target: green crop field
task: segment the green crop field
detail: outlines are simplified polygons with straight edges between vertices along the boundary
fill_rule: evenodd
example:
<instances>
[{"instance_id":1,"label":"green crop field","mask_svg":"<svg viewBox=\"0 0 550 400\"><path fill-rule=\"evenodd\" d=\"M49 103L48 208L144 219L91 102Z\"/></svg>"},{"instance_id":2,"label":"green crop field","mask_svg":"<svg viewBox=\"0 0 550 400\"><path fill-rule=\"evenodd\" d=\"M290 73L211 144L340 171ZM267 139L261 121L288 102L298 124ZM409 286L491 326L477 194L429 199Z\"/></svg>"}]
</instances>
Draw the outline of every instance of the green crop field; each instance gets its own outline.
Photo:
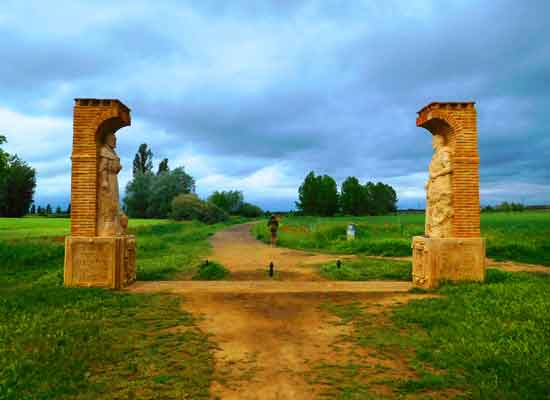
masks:
<instances>
[{"instance_id":1,"label":"green crop field","mask_svg":"<svg viewBox=\"0 0 550 400\"><path fill-rule=\"evenodd\" d=\"M334 253L377 255L390 256L411 256L411 238L416 235L422 235L424 231L424 214L402 214L389 216L345 217L320 218L316 217L285 217L281 222L278 242L281 246L299 249L328 251ZM487 239L487 256L499 260L509 260L550 266L550 212L538 211L527 211L514 213L486 213L481 216L481 235ZM258 239L269 242L269 235L265 224L259 224L252 229ZM357 228L356 241L346 241L346 228L349 223L355 223Z\"/></svg>"}]
</instances>

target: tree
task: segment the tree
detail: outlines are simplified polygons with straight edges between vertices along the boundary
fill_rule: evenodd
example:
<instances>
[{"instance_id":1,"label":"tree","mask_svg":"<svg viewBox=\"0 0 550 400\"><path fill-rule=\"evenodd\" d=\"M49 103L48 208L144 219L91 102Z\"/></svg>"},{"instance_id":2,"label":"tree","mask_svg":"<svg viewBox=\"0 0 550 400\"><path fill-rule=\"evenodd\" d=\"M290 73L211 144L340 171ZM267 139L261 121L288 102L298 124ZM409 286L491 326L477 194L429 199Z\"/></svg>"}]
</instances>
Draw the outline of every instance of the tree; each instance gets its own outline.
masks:
<instances>
[{"instance_id":1,"label":"tree","mask_svg":"<svg viewBox=\"0 0 550 400\"><path fill-rule=\"evenodd\" d=\"M71 203L69 202L66 213L70 216L71 214Z\"/></svg>"},{"instance_id":2,"label":"tree","mask_svg":"<svg viewBox=\"0 0 550 400\"><path fill-rule=\"evenodd\" d=\"M380 182L376 183L370 182L365 185L366 199L366 206L367 204L366 212L371 215L381 215L397 211L397 196L395 191L391 186Z\"/></svg>"},{"instance_id":3,"label":"tree","mask_svg":"<svg viewBox=\"0 0 550 400\"><path fill-rule=\"evenodd\" d=\"M38 206L37 209L37 214L39 215L43 215L44 213L44 211L42 207L40 206Z\"/></svg>"},{"instance_id":4,"label":"tree","mask_svg":"<svg viewBox=\"0 0 550 400\"><path fill-rule=\"evenodd\" d=\"M62 210L60 206L57 206L55 210L55 214L59 214L58 215L62 214Z\"/></svg>"},{"instance_id":5,"label":"tree","mask_svg":"<svg viewBox=\"0 0 550 400\"><path fill-rule=\"evenodd\" d=\"M0 175L0 215L10 217L21 217L27 214L32 203L36 184L36 175L35 170L28 165L16 155L10 156Z\"/></svg>"},{"instance_id":6,"label":"tree","mask_svg":"<svg viewBox=\"0 0 550 400\"><path fill-rule=\"evenodd\" d=\"M336 181L331 177L327 175L323 175L322 177L318 177L319 182L318 207L318 214L324 216L332 216L338 212L339 198Z\"/></svg>"},{"instance_id":7,"label":"tree","mask_svg":"<svg viewBox=\"0 0 550 400\"><path fill-rule=\"evenodd\" d=\"M342 212L349 215L365 215L367 208L367 199L365 187L360 183L356 177L349 177L342 183L340 201Z\"/></svg>"},{"instance_id":8,"label":"tree","mask_svg":"<svg viewBox=\"0 0 550 400\"><path fill-rule=\"evenodd\" d=\"M52 213L52 209L50 204L48 203L46 206L46 207L45 211L46 215L51 215Z\"/></svg>"},{"instance_id":9,"label":"tree","mask_svg":"<svg viewBox=\"0 0 550 400\"><path fill-rule=\"evenodd\" d=\"M158 168L157 175L161 175L161 174L169 171L168 160L169 159L165 158L159 163Z\"/></svg>"},{"instance_id":10,"label":"tree","mask_svg":"<svg viewBox=\"0 0 550 400\"><path fill-rule=\"evenodd\" d=\"M216 191L209 196L208 201L214 204L218 207L230 214L237 214L239 209L241 208L244 202L244 197L242 191L231 190L229 191Z\"/></svg>"},{"instance_id":11,"label":"tree","mask_svg":"<svg viewBox=\"0 0 550 400\"><path fill-rule=\"evenodd\" d=\"M299 188L299 192L298 201L296 204L297 208L302 211L306 215L316 215L318 208L317 198L318 200L318 181L313 171L311 171L306 177L303 182Z\"/></svg>"},{"instance_id":12,"label":"tree","mask_svg":"<svg viewBox=\"0 0 550 400\"><path fill-rule=\"evenodd\" d=\"M154 175L143 173L139 171L134 176L134 178L127 184L126 191L126 195L123 201L129 217L138 218L148 218L147 211L149 205L151 188Z\"/></svg>"},{"instance_id":13,"label":"tree","mask_svg":"<svg viewBox=\"0 0 550 400\"><path fill-rule=\"evenodd\" d=\"M194 179L184 171L184 167L179 167L171 171L167 170L154 177L152 181L147 210L147 216L151 218L167 218L171 212L173 199L180 194L188 194L195 191L195 186Z\"/></svg>"},{"instance_id":14,"label":"tree","mask_svg":"<svg viewBox=\"0 0 550 400\"><path fill-rule=\"evenodd\" d=\"M36 215L36 207L33 203L30 210L30 214L34 215L35 213Z\"/></svg>"},{"instance_id":15,"label":"tree","mask_svg":"<svg viewBox=\"0 0 550 400\"><path fill-rule=\"evenodd\" d=\"M330 216L335 214L338 210L338 194L336 182L333 178L327 175L318 176L312 171L307 175L299 189L299 200L296 204L299 209L306 215L317 215Z\"/></svg>"},{"instance_id":16,"label":"tree","mask_svg":"<svg viewBox=\"0 0 550 400\"><path fill-rule=\"evenodd\" d=\"M153 164L152 160L153 156L151 149L149 149L147 144L143 143L139 147L134 159L133 164L133 174L134 178L138 173L144 174L148 174L152 173L153 169Z\"/></svg>"}]
</instances>

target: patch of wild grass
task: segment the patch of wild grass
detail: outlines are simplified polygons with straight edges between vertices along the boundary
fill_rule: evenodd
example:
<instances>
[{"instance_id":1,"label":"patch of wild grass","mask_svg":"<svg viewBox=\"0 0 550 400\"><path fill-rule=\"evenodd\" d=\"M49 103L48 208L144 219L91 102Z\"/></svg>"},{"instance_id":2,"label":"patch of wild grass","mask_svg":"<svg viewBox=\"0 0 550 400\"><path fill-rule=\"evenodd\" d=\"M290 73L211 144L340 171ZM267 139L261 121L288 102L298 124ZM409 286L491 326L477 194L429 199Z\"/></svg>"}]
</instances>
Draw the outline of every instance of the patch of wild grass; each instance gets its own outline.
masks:
<instances>
[{"instance_id":1,"label":"patch of wild grass","mask_svg":"<svg viewBox=\"0 0 550 400\"><path fill-rule=\"evenodd\" d=\"M412 268L412 264L406 261L386 260L363 258L356 260L345 260L341 262L340 268L333 262L323 265L320 270L321 275L327 278L337 280L359 281L374 280L397 280L410 281L412 278L411 272Z\"/></svg>"},{"instance_id":2,"label":"patch of wild grass","mask_svg":"<svg viewBox=\"0 0 550 400\"><path fill-rule=\"evenodd\" d=\"M290 217L282 219L280 226L278 244L285 247L309 250L319 250L332 253L395 256L411 256L411 237L424 234L424 214L405 214L400 215L357 217L332 217L328 218L310 217ZM498 260L509 260L528 263L541 264L550 266L550 212L538 211L526 211L509 213L481 213L481 235L487 239L487 255ZM264 222L253 226L253 233L260 240L269 242L270 235ZM348 223L356 223L356 240L346 241L346 230Z\"/></svg>"},{"instance_id":3,"label":"patch of wild grass","mask_svg":"<svg viewBox=\"0 0 550 400\"><path fill-rule=\"evenodd\" d=\"M550 391L550 309L550 274L514 274L490 269L488 273L488 281L485 285L476 283L445 285L437 291L442 297L415 300L405 305L394 308L387 323L377 322L356 303L345 305L325 305L325 309L340 317L344 323L353 323L353 334L345 339L376 353L377 357L396 357L405 358L410 368L415 371L416 378L387 380L385 384L392 386L394 391L403 396L408 394L425 395L443 390L456 390L467 398L498 399L545 399ZM333 382L333 390L347 387L349 381L342 378Z\"/></svg>"},{"instance_id":4,"label":"patch of wild grass","mask_svg":"<svg viewBox=\"0 0 550 400\"><path fill-rule=\"evenodd\" d=\"M208 261L208 263L203 263L199 265L197 272L193 275L192 280L220 280L224 279L229 275L230 271L220 264L212 261Z\"/></svg>"},{"instance_id":5,"label":"patch of wild grass","mask_svg":"<svg viewBox=\"0 0 550 400\"><path fill-rule=\"evenodd\" d=\"M198 330L191 315L181 310L180 299L175 297L126 294L97 289L63 288L63 268L64 242L57 237L60 219L46 219L48 223L52 222L57 226L43 231L49 234L42 235L32 226L28 235L21 231L12 236L0 238L0 399L40 398L119 399L139 398L196 399L209 398L209 387L213 375L212 346L207 337ZM206 226L196 223L163 223L159 225L133 227L132 231L137 237L138 245L137 254L140 279L154 277L171 278L188 269L193 270L199 259L210 250L206 238L221 226ZM14 227L23 219L19 219L7 221ZM30 221L42 224L46 221Z\"/></svg>"},{"instance_id":6,"label":"patch of wild grass","mask_svg":"<svg viewBox=\"0 0 550 400\"><path fill-rule=\"evenodd\" d=\"M0 399L45 398L114 399L143 398L207 398L213 367L210 342L195 326L191 315L182 311L179 305L180 299L174 297L121 294L99 289L70 289L57 286L43 287L36 285L30 290L12 290L0 296L0 313L2 317L0 328Z\"/></svg>"}]
</instances>

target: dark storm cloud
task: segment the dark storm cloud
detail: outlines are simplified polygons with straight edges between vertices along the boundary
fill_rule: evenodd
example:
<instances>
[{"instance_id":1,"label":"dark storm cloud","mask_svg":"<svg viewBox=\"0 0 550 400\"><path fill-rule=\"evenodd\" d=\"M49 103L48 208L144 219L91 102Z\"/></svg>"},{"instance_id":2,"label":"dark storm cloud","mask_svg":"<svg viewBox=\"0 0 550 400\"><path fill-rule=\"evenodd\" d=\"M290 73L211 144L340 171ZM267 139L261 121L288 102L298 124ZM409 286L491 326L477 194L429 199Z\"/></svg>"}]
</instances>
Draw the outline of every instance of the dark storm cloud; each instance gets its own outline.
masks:
<instances>
[{"instance_id":1,"label":"dark storm cloud","mask_svg":"<svg viewBox=\"0 0 550 400\"><path fill-rule=\"evenodd\" d=\"M415 127L416 111L430 101L473 100L477 101L482 193L490 202L515 197L514 185L533 192L533 201L550 201L549 145L550 107L550 24L550 2L485 2L447 1L444 7L436 1L401 2L279 1L247 2L203 1L185 4L164 2L151 6L146 3L103 3L103 14L93 14L94 6L71 2L67 9L55 12L41 8L39 2L29 16L15 5L9 18L0 18L0 55L11 62L0 64L0 106L22 113L70 117L73 96L120 97L131 107L135 119L144 122L139 134L122 144L122 150L141 141L150 141L159 157L177 158L191 144L196 155L210 160L204 176L223 174L231 183L267 167L285 165L281 178L295 186L309 170L332 174L339 181L352 174L364 179L395 180L422 191L422 178L431 157L430 132ZM290 207L292 199L268 185L265 197L285 196Z\"/></svg>"}]
</instances>

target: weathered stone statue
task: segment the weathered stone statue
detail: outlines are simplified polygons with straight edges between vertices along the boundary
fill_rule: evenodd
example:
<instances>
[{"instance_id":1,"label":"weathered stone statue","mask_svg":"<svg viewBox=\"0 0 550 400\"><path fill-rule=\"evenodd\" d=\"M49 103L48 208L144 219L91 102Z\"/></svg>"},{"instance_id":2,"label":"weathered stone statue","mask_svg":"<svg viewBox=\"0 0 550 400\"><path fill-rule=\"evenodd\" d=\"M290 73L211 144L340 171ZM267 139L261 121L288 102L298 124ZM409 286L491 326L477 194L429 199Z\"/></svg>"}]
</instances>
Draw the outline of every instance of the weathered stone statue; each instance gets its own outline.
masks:
<instances>
[{"instance_id":1,"label":"weathered stone statue","mask_svg":"<svg viewBox=\"0 0 550 400\"><path fill-rule=\"evenodd\" d=\"M119 198L118 175L121 169L120 159L115 151L116 142L115 134L120 128L131 125L130 109L117 99L98 99L80 98L75 100L73 119L73 140L71 184L71 235L65 238L65 258L64 281L66 286L91 287L99 287L119 289L129 285L136 280L136 243L134 237L125 233L128 221L120 207Z\"/></svg>"},{"instance_id":2,"label":"weathered stone statue","mask_svg":"<svg viewBox=\"0 0 550 400\"><path fill-rule=\"evenodd\" d=\"M480 235L479 176L478 168L479 160L477 148L477 118L474 102L435 102L423 107L418 113L416 124L426 129L431 133L434 152L429 168L429 179L426 185L426 223L424 236L414 236L412 241L413 258L412 279L415 286L425 288L436 288L441 281L483 281L485 277L485 241Z\"/></svg>"},{"instance_id":3,"label":"weathered stone statue","mask_svg":"<svg viewBox=\"0 0 550 400\"><path fill-rule=\"evenodd\" d=\"M104 137L104 142L99 151L99 165L98 178L99 182L98 189L98 236L114 236L123 235L127 226L127 218L120 208L119 201L119 189L117 176L121 169L120 160L115 151L116 143L116 138L113 133L109 133Z\"/></svg>"},{"instance_id":4,"label":"weathered stone statue","mask_svg":"<svg viewBox=\"0 0 550 400\"><path fill-rule=\"evenodd\" d=\"M452 218L453 214L452 203L452 192L451 177L452 173L451 154L451 149L445 145L445 139L443 135L433 134L432 144L434 152L429 168L429 179L426 185L427 198L426 205L426 225L425 232L428 237L451 237Z\"/></svg>"}]
</instances>

